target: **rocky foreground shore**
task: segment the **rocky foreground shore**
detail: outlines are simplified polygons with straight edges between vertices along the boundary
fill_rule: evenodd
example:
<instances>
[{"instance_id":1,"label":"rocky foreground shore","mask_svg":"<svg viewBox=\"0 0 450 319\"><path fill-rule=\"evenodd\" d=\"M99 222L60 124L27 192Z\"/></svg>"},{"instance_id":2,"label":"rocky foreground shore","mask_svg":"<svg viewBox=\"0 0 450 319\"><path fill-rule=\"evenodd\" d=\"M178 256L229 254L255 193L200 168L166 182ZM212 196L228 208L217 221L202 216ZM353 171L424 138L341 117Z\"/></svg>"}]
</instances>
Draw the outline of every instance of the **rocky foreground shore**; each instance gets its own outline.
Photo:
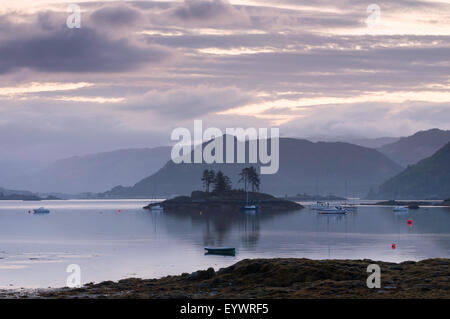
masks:
<instances>
[{"instance_id":1,"label":"rocky foreground shore","mask_svg":"<svg viewBox=\"0 0 450 319\"><path fill-rule=\"evenodd\" d=\"M216 271L212 268L178 276L170 276L159 279L141 279L133 278L121 280L117 282L108 281L97 284L90 284L78 289L63 288L50 291L42 291L32 295L21 294L21 297L52 298L270 298L430 298L450 298L450 259L431 259L418 262L404 262L399 264L366 260L319 260L297 259L255 259L241 261L232 266ZM369 289L365 283L369 274L366 269L369 264L378 264L381 268L381 289Z\"/></svg>"}]
</instances>

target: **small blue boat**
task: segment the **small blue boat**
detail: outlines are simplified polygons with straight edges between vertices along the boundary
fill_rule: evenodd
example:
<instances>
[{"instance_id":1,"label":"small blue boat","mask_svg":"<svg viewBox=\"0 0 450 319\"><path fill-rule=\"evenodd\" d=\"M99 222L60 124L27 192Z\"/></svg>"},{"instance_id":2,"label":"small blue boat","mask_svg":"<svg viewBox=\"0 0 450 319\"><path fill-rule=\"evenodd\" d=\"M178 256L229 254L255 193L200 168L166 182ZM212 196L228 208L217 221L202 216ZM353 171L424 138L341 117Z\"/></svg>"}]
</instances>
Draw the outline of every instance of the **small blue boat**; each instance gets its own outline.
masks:
<instances>
[{"instance_id":1,"label":"small blue boat","mask_svg":"<svg viewBox=\"0 0 450 319\"><path fill-rule=\"evenodd\" d=\"M45 207L41 207L37 209L35 209L32 211L36 214L49 214L50 212L50 210L43 208Z\"/></svg>"},{"instance_id":2,"label":"small blue boat","mask_svg":"<svg viewBox=\"0 0 450 319\"><path fill-rule=\"evenodd\" d=\"M232 247L205 247L206 253L206 254L211 255L222 255L235 256L236 252L236 249Z\"/></svg>"}]
</instances>

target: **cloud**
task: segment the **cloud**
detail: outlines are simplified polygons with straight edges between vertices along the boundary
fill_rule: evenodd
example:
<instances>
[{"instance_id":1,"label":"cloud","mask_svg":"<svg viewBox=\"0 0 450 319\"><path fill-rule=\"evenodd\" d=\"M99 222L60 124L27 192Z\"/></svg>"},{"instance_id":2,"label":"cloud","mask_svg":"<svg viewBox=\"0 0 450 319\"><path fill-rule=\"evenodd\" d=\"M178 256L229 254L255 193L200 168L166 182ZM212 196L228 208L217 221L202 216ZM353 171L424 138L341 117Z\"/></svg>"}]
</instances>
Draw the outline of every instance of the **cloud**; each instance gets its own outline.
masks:
<instances>
[{"instance_id":1,"label":"cloud","mask_svg":"<svg viewBox=\"0 0 450 319\"><path fill-rule=\"evenodd\" d=\"M136 69L150 63L160 63L168 60L171 55L170 51L162 47L156 46L136 46L125 39L110 39L89 28L79 29L61 29L55 32L31 37L13 38L2 42L0 49L0 73L5 73L20 68L28 68L45 72L117 72Z\"/></svg>"},{"instance_id":2,"label":"cloud","mask_svg":"<svg viewBox=\"0 0 450 319\"><path fill-rule=\"evenodd\" d=\"M283 126L282 131L286 134L292 136L312 136L316 135L339 136L371 137L388 136L406 136L414 133L420 130L436 127L443 129L450 129L448 121L450 117L450 111L449 104L442 103L410 102L408 103L358 103L343 105L338 107L335 105L325 105L297 112L303 116L294 120Z\"/></svg>"},{"instance_id":3,"label":"cloud","mask_svg":"<svg viewBox=\"0 0 450 319\"><path fill-rule=\"evenodd\" d=\"M222 0L185 0L183 3L168 11L167 14L174 20L188 25L203 26L244 25L249 23L249 17L244 9L238 9L230 4L228 1Z\"/></svg>"},{"instance_id":4,"label":"cloud","mask_svg":"<svg viewBox=\"0 0 450 319\"><path fill-rule=\"evenodd\" d=\"M6 18L0 17L0 74L22 69L29 69L43 72L104 73L129 71L155 64L163 64L175 56L173 51L161 45L151 44L139 40L137 35L117 32L120 28L132 25L140 15L139 11L127 5L115 5L111 7L104 7L94 11L91 17L99 24L103 24L103 28L96 27L90 23L83 24L81 28L69 29L66 25L67 14L48 10L28 15L23 13L17 14L12 14ZM107 28L110 32L105 32Z\"/></svg>"},{"instance_id":5,"label":"cloud","mask_svg":"<svg viewBox=\"0 0 450 319\"><path fill-rule=\"evenodd\" d=\"M191 127L193 119L203 119L205 125L222 127L266 127L272 123L281 125L281 134L298 137L315 135L403 135L431 127L450 128L447 98L450 84L448 4L434 1L379 1L385 26L378 34L369 35L365 24L367 4L356 0L335 1L269 0L248 1L249 5L239 5L217 0L165 1L82 1L82 29L69 29L65 26L67 2L29 1L27 7L23 1L8 1L19 6L14 11L0 10L0 74L4 91L0 96L0 131L2 136L0 157L13 149L24 154L41 150L50 158L124 147L164 144L169 140L171 128L179 126ZM245 105L252 105L256 111L237 114L225 111ZM436 26L441 28L441 32L434 32ZM78 83L90 83L78 88Z\"/></svg>"},{"instance_id":6,"label":"cloud","mask_svg":"<svg viewBox=\"0 0 450 319\"><path fill-rule=\"evenodd\" d=\"M197 118L202 118L211 114L239 106L248 103L253 99L250 94L234 87L219 88L203 86L197 87L190 87L179 89L173 89L165 91L150 91L141 96L137 97L128 104L123 106L126 110L141 111L151 111L156 114L165 118L169 118L173 120Z\"/></svg>"},{"instance_id":7,"label":"cloud","mask_svg":"<svg viewBox=\"0 0 450 319\"><path fill-rule=\"evenodd\" d=\"M106 29L107 28L112 28L111 32L117 32L117 28L127 29L131 28L135 28L145 22L145 17L143 13L138 9L129 4L121 3L107 5L100 8L96 10L91 13L89 18L91 23L98 28Z\"/></svg>"}]
</instances>

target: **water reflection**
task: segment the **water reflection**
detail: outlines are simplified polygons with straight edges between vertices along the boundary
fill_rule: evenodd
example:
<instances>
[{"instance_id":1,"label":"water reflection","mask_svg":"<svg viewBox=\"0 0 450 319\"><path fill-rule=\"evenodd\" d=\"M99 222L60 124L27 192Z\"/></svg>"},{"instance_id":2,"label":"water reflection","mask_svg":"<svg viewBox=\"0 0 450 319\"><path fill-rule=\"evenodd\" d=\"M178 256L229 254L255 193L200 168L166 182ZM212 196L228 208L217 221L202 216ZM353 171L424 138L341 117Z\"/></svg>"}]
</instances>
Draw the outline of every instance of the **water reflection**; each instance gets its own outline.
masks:
<instances>
[{"instance_id":1,"label":"water reflection","mask_svg":"<svg viewBox=\"0 0 450 319\"><path fill-rule=\"evenodd\" d=\"M222 212L195 212L173 211L168 211L163 213L165 218L175 220L172 222L181 221L185 223L189 222L196 227L201 229L203 246L228 246L233 230L238 234L243 247L250 248L257 246L260 235L260 223L265 223L275 218L292 214L298 213L298 211L279 212L268 211L260 212L238 212L234 211ZM176 228L169 227L168 231L172 233L177 233ZM154 212L150 212L150 215L154 215Z\"/></svg>"},{"instance_id":2,"label":"water reflection","mask_svg":"<svg viewBox=\"0 0 450 319\"><path fill-rule=\"evenodd\" d=\"M243 220L241 221L239 229L241 233L241 240L244 247L249 248L253 248L257 245L260 235L260 214L252 212L245 212L244 215Z\"/></svg>"},{"instance_id":3,"label":"water reflection","mask_svg":"<svg viewBox=\"0 0 450 319\"><path fill-rule=\"evenodd\" d=\"M359 207L358 212L345 215L321 215L307 209L284 213L265 211L255 213L235 212L154 212L141 209L148 201L84 201L71 202L41 202L40 206L51 207L51 214L44 216L28 215L28 210L34 207L32 203L0 203L0 286L31 286L40 287L65 285L67 264L78 263L83 269L83 282L106 280L117 280L131 275L149 278L194 271L200 269L225 267L245 258L270 258L281 257L310 258L367 259L393 261L416 260L439 257L450 258L450 209L441 207L425 208L410 211L406 214L394 214L390 207ZM236 256L204 256L204 246L223 246L236 247ZM394 242L397 249L391 249Z\"/></svg>"}]
</instances>

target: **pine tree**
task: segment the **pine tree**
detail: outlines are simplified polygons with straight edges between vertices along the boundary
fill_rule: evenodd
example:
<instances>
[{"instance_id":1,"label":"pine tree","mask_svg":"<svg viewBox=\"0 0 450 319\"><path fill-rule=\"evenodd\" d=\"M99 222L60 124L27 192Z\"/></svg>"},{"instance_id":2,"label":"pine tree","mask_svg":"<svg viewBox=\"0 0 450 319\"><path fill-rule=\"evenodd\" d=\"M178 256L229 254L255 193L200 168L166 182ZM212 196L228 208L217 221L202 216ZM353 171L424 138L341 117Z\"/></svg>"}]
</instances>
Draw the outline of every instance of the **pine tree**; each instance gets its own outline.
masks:
<instances>
[{"instance_id":1,"label":"pine tree","mask_svg":"<svg viewBox=\"0 0 450 319\"><path fill-rule=\"evenodd\" d=\"M238 182L240 183L243 182L244 184L244 191L247 192L247 186L249 179L249 168L245 168L241 170L241 173L239 173L240 178Z\"/></svg>"},{"instance_id":2,"label":"pine tree","mask_svg":"<svg viewBox=\"0 0 450 319\"><path fill-rule=\"evenodd\" d=\"M215 174L214 170L210 170L208 174L209 184L213 184L215 181Z\"/></svg>"},{"instance_id":3,"label":"pine tree","mask_svg":"<svg viewBox=\"0 0 450 319\"><path fill-rule=\"evenodd\" d=\"M209 192L211 183L214 183L215 177L215 172L212 170L210 171L206 169L203 172L202 179L201 179L205 188L206 192Z\"/></svg>"},{"instance_id":4,"label":"pine tree","mask_svg":"<svg viewBox=\"0 0 450 319\"><path fill-rule=\"evenodd\" d=\"M226 193L226 192L231 190L231 182L229 178L220 171L215 175L215 179L214 188L213 192L217 194L221 194Z\"/></svg>"},{"instance_id":5,"label":"pine tree","mask_svg":"<svg viewBox=\"0 0 450 319\"><path fill-rule=\"evenodd\" d=\"M248 168L248 180L251 186L252 186L252 192L259 191L261 182L260 179L259 175L256 169L252 166L253 167Z\"/></svg>"}]
</instances>

